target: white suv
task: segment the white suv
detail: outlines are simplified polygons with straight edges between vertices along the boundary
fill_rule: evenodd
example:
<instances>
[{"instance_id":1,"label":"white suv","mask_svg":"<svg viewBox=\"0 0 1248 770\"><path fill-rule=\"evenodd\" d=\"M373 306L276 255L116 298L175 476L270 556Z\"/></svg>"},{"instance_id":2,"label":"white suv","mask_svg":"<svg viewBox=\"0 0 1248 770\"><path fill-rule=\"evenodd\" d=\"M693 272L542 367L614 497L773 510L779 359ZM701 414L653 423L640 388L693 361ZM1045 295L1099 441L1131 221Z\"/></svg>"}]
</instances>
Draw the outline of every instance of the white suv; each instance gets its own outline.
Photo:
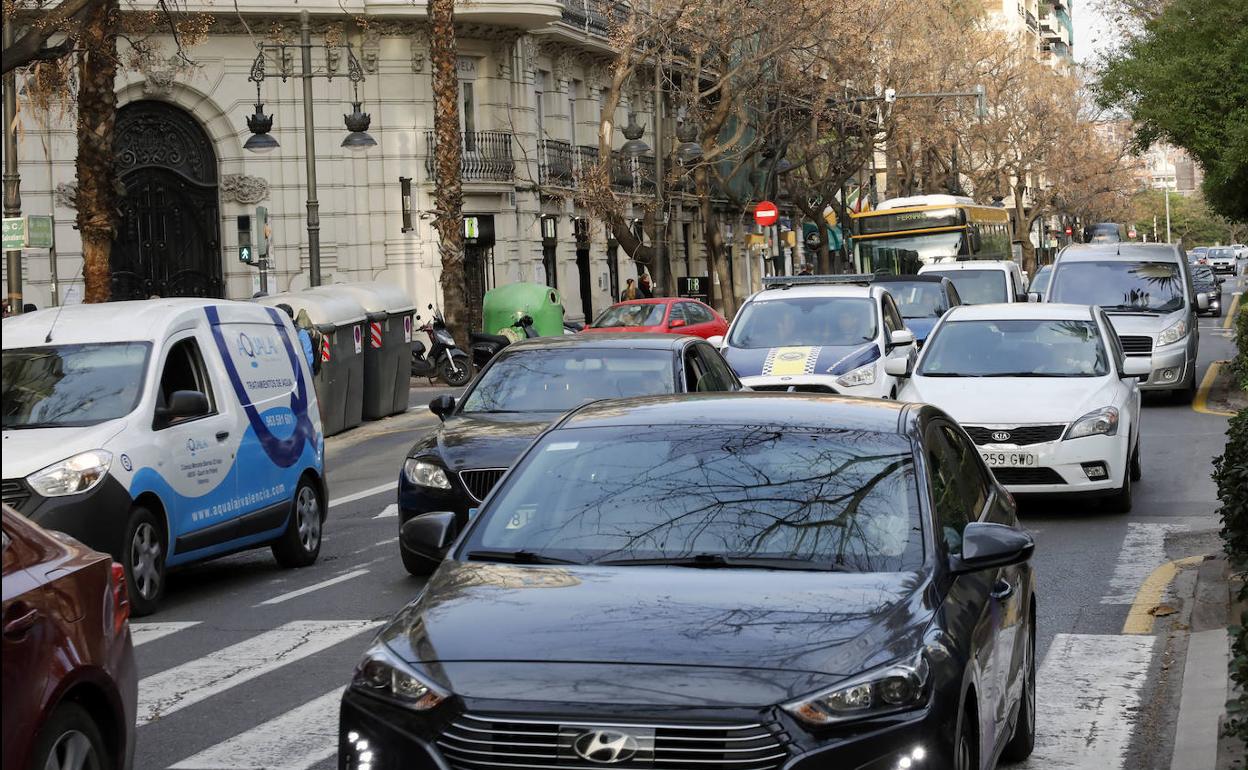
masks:
<instances>
[{"instance_id":1,"label":"white suv","mask_svg":"<svg viewBox=\"0 0 1248 770\"><path fill-rule=\"evenodd\" d=\"M914 334L906 327L894 300L883 286L871 286L871 276L797 276L764 279L764 289L748 298L735 317L725 338L711 338L746 386L754 390L828 393L879 398L896 397L898 379L886 373L884 366L889 359L909 359L915 352Z\"/></svg>"},{"instance_id":2,"label":"white suv","mask_svg":"<svg viewBox=\"0 0 1248 770\"><path fill-rule=\"evenodd\" d=\"M919 275L937 275L949 278L954 284L963 305L1027 302L1027 279L1016 262L1005 260L962 260L958 261L942 261L925 264L919 270Z\"/></svg>"}]
</instances>

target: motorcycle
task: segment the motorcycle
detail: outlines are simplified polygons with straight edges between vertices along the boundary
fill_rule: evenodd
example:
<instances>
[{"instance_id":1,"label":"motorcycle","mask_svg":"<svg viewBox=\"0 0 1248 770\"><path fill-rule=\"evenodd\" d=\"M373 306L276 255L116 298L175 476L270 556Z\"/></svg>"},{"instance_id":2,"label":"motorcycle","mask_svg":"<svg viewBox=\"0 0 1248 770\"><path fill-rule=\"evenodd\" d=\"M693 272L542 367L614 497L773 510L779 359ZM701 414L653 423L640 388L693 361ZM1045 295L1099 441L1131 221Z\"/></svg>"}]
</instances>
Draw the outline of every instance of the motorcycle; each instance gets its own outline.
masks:
<instances>
[{"instance_id":1,"label":"motorcycle","mask_svg":"<svg viewBox=\"0 0 1248 770\"><path fill-rule=\"evenodd\" d=\"M456 346L455 340L447 328L445 321L439 312L434 311L430 320L418 328L429 336L431 347L427 352L423 342L413 339L411 346L411 375L432 379L436 376L452 387L459 387L468 383L472 375L471 361L468 355ZM421 316L417 314L416 319L421 321ZM429 309L433 310L433 306L429 304Z\"/></svg>"},{"instance_id":2,"label":"motorcycle","mask_svg":"<svg viewBox=\"0 0 1248 770\"><path fill-rule=\"evenodd\" d=\"M497 335L475 332L470 332L470 338L473 364L479 370L485 366L500 350L512 342L512 337L505 335ZM511 325L520 331L514 334L518 338L536 338L540 336L534 327L533 320L530 316L524 315Z\"/></svg>"}]
</instances>

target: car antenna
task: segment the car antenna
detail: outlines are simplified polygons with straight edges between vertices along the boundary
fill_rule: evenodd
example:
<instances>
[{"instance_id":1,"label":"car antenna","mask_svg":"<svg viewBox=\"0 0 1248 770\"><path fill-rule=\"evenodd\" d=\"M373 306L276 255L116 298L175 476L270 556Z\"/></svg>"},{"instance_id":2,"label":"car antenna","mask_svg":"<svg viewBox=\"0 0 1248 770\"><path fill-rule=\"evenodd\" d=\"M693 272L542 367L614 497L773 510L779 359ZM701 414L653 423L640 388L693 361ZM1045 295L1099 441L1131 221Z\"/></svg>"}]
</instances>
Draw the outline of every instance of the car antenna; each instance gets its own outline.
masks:
<instances>
[{"instance_id":1,"label":"car antenna","mask_svg":"<svg viewBox=\"0 0 1248 770\"><path fill-rule=\"evenodd\" d=\"M64 303L58 302L57 312L53 319L48 331L45 337L44 344L50 344L52 341L52 336L55 326L64 307ZM71 283L76 280L81 275L82 265L80 264L79 269Z\"/></svg>"}]
</instances>

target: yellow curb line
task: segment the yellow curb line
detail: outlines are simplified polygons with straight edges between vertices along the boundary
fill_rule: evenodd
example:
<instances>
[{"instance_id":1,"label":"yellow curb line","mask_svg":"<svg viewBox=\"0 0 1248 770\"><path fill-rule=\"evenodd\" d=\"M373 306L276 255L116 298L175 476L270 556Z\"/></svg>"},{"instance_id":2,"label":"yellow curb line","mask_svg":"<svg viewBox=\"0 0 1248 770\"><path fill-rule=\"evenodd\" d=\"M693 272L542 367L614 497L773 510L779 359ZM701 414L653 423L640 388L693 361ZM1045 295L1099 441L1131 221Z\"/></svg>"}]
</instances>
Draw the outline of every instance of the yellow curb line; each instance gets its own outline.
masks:
<instances>
[{"instance_id":1,"label":"yellow curb line","mask_svg":"<svg viewBox=\"0 0 1248 770\"><path fill-rule=\"evenodd\" d=\"M1199 555L1168 562L1158 567L1151 573L1138 590L1122 630L1122 634L1152 634L1155 617L1149 613L1161 600L1163 592L1174 578L1180 567L1195 565L1205 560L1205 555Z\"/></svg>"},{"instance_id":2,"label":"yellow curb line","mask_svg":"<svg viewBox=\"0 0 1248 770\"><path fill-rule=\"evenodd\" d=\"M1215 380L1219 369L1227 361L1216 361L1211 363L1199 387L1191 406L1194 411L1205 414L1224 416L1234 416L1233 412L1222 411L1209 408L1207 404L1209 392Z\"/></svg>"},{"instance_id":3,"label":"yellow curb line","mask_svg":"<svg viewBox=\"0 0 1248 770\"><path fill-rule=\"evenodd\" d=\"M1228 330L1231 326L1241 300L1242 294L1237 293L1233 295L1232 303L1221 327Z\"/></svg>"}]
</instances>

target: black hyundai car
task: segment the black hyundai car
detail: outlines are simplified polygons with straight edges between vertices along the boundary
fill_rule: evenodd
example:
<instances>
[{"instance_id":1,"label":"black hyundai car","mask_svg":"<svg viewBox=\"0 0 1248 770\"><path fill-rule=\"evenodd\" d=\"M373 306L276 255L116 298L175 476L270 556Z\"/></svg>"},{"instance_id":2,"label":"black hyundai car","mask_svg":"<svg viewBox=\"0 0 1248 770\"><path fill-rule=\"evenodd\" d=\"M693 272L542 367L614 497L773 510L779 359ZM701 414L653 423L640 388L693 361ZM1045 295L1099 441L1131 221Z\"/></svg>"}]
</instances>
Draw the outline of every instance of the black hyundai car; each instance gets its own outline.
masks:
<instances>
[{"instance_id":1,"label":"black hyundai car","mask_svg":"<svg viewBox=\"0 0 1248 770\"><path fill-rule=\"evenodd\" d=\"M963 430L932 406L798 394L743 393L603 401L583 407L560 420L531 446L458 538L453 512L421 516L405 524L401 537L416 554L441 564L419 596L384 627L360 663L341 703L340 770L585 770L606 765L623 770L772 770L992 768L1000 757L1020 759L1031 753L1034 733L1035 608L1030 537L1018 527L1012 498L994 479Z\"/></svg>"},{"instance_id":2,"label":"black hyundai car","mask_svg":"<svg viewBox=\"0 0 1248 770\"><path fill-rule=\"evenodd\" d=\"M569 410L592 400L656 394L739 390L742 384L719 353L703 339L677 335L620 333L528 339L508 346L484 369L460 399L440 395L429 406L444 422L418 439L409 451L399 478L398 496L400 526L415 516L432 511L455 511L464 525L469 510L479 505L511 464L541 431ZM404 566L413 574L428 574L428 568L401 547Z\"/></svg>"}]
</instances>

